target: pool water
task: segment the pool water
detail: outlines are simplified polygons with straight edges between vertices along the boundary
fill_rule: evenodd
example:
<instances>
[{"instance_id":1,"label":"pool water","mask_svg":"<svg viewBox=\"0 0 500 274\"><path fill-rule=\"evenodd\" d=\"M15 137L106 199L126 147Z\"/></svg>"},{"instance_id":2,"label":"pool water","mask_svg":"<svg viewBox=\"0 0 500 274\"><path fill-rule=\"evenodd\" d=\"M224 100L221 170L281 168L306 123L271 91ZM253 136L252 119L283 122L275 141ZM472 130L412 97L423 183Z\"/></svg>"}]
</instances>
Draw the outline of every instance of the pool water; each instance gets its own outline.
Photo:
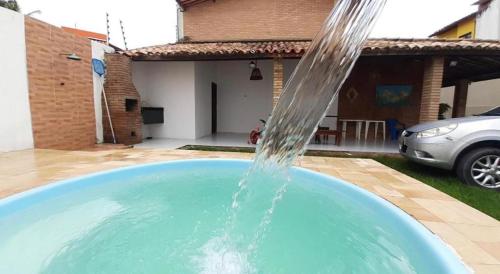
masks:
<instances>
[{"instance_id":1,"label":"pool water","mask_svg":"<svg viewBox=\"0 0 500 274\"><path fill-rule=\"evenodd\" d=\"M285 177L256 174L249 177L249 188L236 213L231 208L232 196L238 189L238 184L251 162L231 160L197 160L155 164L122 169L61 182L27 192L0 201L0 273L48 273L52 274L83 273L352 273L466 273L464 266L441 242L403 212L386 202L356 187L326 176L296 168L291 170L287 191L272 213L271 221L263 228L260 223L276 191L287 181Z\"/></svg>"}]
</instances>

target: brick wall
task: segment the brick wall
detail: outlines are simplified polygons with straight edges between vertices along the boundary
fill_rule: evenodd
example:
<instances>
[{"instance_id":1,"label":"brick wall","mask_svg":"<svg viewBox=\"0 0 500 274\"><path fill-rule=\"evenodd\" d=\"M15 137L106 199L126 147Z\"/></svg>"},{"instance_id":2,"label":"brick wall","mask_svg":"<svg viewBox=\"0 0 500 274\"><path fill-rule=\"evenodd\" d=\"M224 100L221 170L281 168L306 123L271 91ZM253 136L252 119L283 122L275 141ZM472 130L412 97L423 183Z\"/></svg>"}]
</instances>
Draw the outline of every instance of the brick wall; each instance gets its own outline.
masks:
<instances>
[{"instance_id":1,"label":"brick wall","mask_svg":"<svg viewBox=\"0 0 500 274\"><path fill-rule=\"evenodd\" d=\"M422 98L421 103L421 107L419 121L420 122L436 121L438 118L441 90L443 78L444 62L444 57L428 57L425 61L425 65L423 79Z\"/></svg>"},{"instance_id":2,"label":"brick wall","mask_svg":"<svg viewBox=\"0 0 500 274\"><path fill-rule=\"evenodd\" d=\"M25 17L26 42L29 88L29 94L34 142L35 148L62 149L79 149L94 146L96 137L91 62L91 45L89 40L75 36L56 27L29 17ZM64 53L74 53L81 57L82 61L75 61L67 59Z\"/></svg>"},{"instance_id":3,"label":"brick wall","mask_svg":"<svg viewBox=\"0 0 500 274\"><path fill-rule=\"evenodd\" d=\"M126 56L119 54L105 54L107 70L105 85L105 90L110 111L114 132L118 143L129 145L142 142L142 120L140 106L141 106L140 97L132 81L131 70L131 60ZM105 142L111 142L113 141L104 99L102 101L104 138ZM136 100L136 104L128 112L126 109L126 99L132 100Z\"/></svg>"},{"instance_id":4,"label":"brick wall","mask_svg":"<svg viewBox=\"0 0 500 274\"><path fill-rule=\"evenodd\" d=\"M409 126L419 123L419 115L421 103L422 87L422 81L424 65L423 61L411 58L399 57L362 57L358 61L340 93L339 98L339 115L341 119L384 120L394 118ZM402 107L382 107L377 105L376 98L376 89L377 85L413 85L413 90L409 105ZM358 94L357 98L351 101L348 95L348 89L354 88Z\"/></svg>"},{"instance_id":5,"label":"brick wall","mask_svg":"<svg viewBox=\"0 0 500 274\"><path fill-rule=\"evenodd\" d=\"M183 14L184 22L184 35L195 41L218 40L241 40L264 39L312 39L333 7L335 0L218 0L216 1L207 1L188 8Z\"/></svg>"},{"instance_id":6,"label":"brick wall","mask_svg":"<svg viewBox=\"0 0 500 274\"><path fill-rule=\"evenodd\" d=\"M273 61L273 108L276 106L279 99L282 91L283 89L283 79L284 75L283 74L283 62L281 58L275 58Z\"/></svg>"}]
</instances>

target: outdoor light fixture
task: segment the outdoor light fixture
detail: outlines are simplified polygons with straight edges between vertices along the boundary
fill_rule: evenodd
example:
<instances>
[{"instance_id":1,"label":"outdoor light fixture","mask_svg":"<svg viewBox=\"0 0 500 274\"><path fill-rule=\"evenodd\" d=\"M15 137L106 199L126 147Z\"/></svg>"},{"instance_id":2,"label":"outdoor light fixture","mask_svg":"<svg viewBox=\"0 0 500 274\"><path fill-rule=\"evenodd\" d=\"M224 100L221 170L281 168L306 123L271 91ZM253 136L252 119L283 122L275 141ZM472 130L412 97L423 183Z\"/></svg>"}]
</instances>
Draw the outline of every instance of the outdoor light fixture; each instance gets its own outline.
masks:
<instances>
[{"instance_id":1,"label":"outdoor light fixture","mask_svg":"<svg viewBox=\"0 0 500 274\"><path fill-rule=\"evenodd\" d=\"M263 78L263 77L260 70L257 66L256 62L252 61L251 61L249 65L249 66L252 70L250 78L250 80L262 80Z\"/></svg>"},{"instance_id":2,"label":"outdoor light fixture","mask_svg":"<svg viewBox=\"0 0 500 274\"><path fill-rule=\"evenodd\" d=\"M76 61L80 61L81 59L81 57L80 57L74 53L65 53L63 54L59 54L61 55L65 55L67 59Z\"/></svg>"}]
</instances>

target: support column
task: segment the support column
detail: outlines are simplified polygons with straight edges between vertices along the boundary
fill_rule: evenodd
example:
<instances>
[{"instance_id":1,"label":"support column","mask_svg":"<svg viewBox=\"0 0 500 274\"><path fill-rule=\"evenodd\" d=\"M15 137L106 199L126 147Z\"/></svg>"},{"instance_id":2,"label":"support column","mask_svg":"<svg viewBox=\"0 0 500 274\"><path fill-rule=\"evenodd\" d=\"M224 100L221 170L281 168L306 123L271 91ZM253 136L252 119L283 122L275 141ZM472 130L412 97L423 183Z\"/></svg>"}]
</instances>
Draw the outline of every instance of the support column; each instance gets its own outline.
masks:
<instances>
[{"instance_id":1,"label":"support column","mask_svg":"<svg viewBox=\"0 0 500 274\"><path fill-rule=\"evenodd\" d=\"M273 59L273 108L275 107L280 97L281 93L283 89L283 64L282 59L281 57L277 57Z\"/></svg>"},{"instance_id":2,"label":"support column","mask_svg":"<svg viewBox=\"0 0 500 274\"><path fill-rule=\"evenodd\" d=\"M443 78L444 62L444 57L429 57L425 61L421 101L419 121L421 123L423 122L434 121L438 119L440 99L440 96Z\"/></svg>"},{"instance_id":3,"label":"support column","mask_svg":"<svg viewBox=\"0 0 500 274\"><path fill-rule=\"evenodd\" d=\"M455 89L453 107L452 117L455 118L460 117L464 117L466 112L466 106L468 94L469 81L467 80L458 80L455 86Z\"/></svg>"}]
</instances>

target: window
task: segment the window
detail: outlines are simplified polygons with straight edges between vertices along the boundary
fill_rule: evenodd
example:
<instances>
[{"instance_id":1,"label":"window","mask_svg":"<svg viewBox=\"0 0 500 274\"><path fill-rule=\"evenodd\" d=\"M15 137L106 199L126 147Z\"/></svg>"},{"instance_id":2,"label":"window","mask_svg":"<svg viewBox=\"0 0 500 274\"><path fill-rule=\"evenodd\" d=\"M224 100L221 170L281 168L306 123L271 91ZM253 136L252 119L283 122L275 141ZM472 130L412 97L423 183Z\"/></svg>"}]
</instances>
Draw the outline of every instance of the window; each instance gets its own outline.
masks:
<instances>
[{"instance_id":1,"label":"window","mask_svg":"<svg viewBox=\"0 0 500 274\"><path fill-rule=\"evenodd\" d=\"M463 35L459 36L460 39L471 39L472 37L472 32L469 32Z\"/></svg>"}]
</instances>

